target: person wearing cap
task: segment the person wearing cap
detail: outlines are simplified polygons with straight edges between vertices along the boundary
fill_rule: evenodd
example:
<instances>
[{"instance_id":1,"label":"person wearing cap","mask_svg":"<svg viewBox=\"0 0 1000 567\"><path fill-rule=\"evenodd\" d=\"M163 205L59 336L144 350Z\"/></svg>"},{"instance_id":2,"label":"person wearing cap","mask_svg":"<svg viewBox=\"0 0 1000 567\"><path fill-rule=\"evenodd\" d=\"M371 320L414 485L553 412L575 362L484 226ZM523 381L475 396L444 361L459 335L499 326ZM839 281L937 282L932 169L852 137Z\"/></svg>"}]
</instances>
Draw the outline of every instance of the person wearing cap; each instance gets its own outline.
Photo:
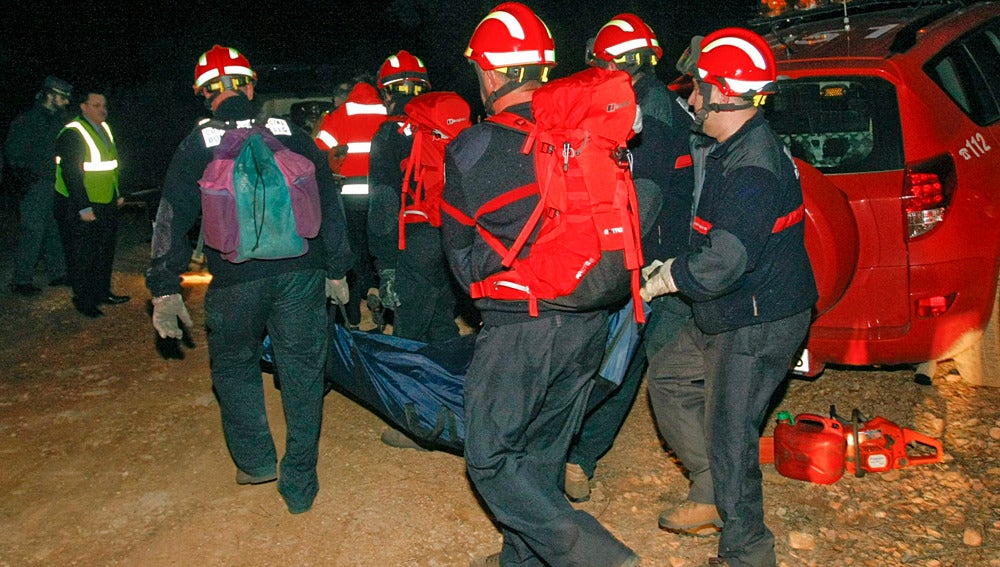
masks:
<instances>
[{"instance_id":1,"label":"person wearing cap","mask_svg":"<svg viewBox=\"0 0 1000 567\"><path fill-rule=\"evenodd\" d=\"M637 15L624 13L615 16L600 29L588 46L587 64L607 69L625 71L630 75L642 118L642 130L629 141L641 220L643 256L647 258L669 257L678 254L686 244L692 204L693 170L688 145L693 117L688 113L686 100L669 91L657 77L656 66L662 56L662 49L652 29ZM564 489L571 501L586 501L590 495L590 479L594 476L598 459L610 449L636 398L646 366L647 353L654 353L675 335L678 328L690 315L690 307L676 296L666 296L652 301L642 337L620 387L606 394L596 389L588 404L588 413L572 446L567 461Z\"/></svg>"},{"instance_id":2,"label":"person wearing cap","mask_svg":"<svg viewBox=\"0 0 1000 567\"><path fill-rule=\"evenodd\" d=\"M212 280L205 295L204 307L212 385L219 402L224 437L235 467L237 485L258 485L274 481L291 514L309 511L319 490L317 467L324 389L324 373L329 337L326 303L329 298L346 304L348 296L345 274L353 260L347 241L343 211L333 178L328 175L314 175L319 192L321 227L301 256L231 262L220 251L206 245L205 253ZM145 282L153 297L153 325L161 338L181 339L192 320L181 295L181 274L186 271L192 248L186 235L204 210L199 182L223 141L233 130L259 125L286 149L311 161L315 171L324 171L327 162L308 134L281 118L256 117L253 101L256 75L246 57L233 48L216 45L197 60L193 91L212 111L213 120L203 120L177 147L166 174L151 245L151 264ZM278 464L275 443L268 423L260 366L265 328L274 348L276 369L281 378L281 399L286 425L284 455Z\"/></svg>"},{"instance_id":3,"label":"person wearing cap","mask_svg":"<svg viewBox=\"0 0 1000 567\"><path fill-rule=\"evenodd\" d=\"M689 444L702 446L709 460L715 508L722 523L717 555L708 563L736 567L772 567L776 565L775 538L764 522L762 476L759 464L759 432L773 395L784 379L806 335L818 292L805 246L805 212L799 176L789 152L757 107L772 91L777 78L773 53L764 38L744 28L725 28L709 34L700 42L689 101L695 112L695 128L713 141L696 179L701 179L688 246L678 255L653 261L645 270L647 280L641 292L645 300L676 293L691 302L693 318L681 328L679 340L689 343L704 365L704 381L691 383L684 396L690 421ZM650 374L650 388L660 378Z\"/></svg>"},{"instance_id":4,"label":"person wearing cap","mask_svg":"<svg viewBox=\"0 0 1000 567\"><path fill-rule=\"evenodd\" d=\"M42 292L33 282L36 264L43 256L50 286L69 285L64 254L53 209L55 201L55 149L56 137L68 119L66 112L72 93L72 85L52 75L45 79L42 89L36 94L34 106L11 122L5 144L6 161L12 170L8 173L17 179L22 195L19 206L20 220L11 291L19 295L32 296Z\"/></svg>"},{"instance_id":5,"label":"person wearing cap","mask_svg":"<svg viewBox=\"0 0 1000 567\"><path fill-rule=\"evenodd\" d=\"M111 280L120 208L124 201L119 188L118 150L110 126L106 123L107 105L105 95L92 90L84 92L79 107L81 113L61 130L56 143L56 186L57 198L56 211L74 293L74 305L81 314L91 318L103 316L99 304L116 305L129 301L129 296L116 294L111 291Z\"/></svg>"}]
</instances>

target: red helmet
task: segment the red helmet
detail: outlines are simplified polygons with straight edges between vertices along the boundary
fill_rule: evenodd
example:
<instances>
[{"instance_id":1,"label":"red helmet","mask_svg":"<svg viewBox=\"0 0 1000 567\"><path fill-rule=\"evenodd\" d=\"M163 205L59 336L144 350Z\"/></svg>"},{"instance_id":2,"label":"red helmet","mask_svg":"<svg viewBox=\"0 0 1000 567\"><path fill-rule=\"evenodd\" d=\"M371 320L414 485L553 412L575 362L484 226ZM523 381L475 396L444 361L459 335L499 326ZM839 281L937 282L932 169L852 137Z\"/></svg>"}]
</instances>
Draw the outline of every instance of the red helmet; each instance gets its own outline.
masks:
<instances>
[{"instance_id":1,"label":"red helmet","mask_svg":"<svg viewBox=\"0 0 1000 567\"><path fill-rule=\"evenodd\" d=\"M537 65L552 67L556 65L554 40L547 26L529 7L517 2L506 2L497 6L478 24L471 37L464 56L474 62L483 70L493 70L501 68Z\"/></svg>"},{"instance_id":2,"label":"red helmet","mask_svg":"<svg viewBox=\"0 0 1000 567\"><path fill-rule=\"evenodd\" d=\"M246 57L234 48L216 45L200 56L195 67L193 88L196 94L204 88L218 92L228 89L237 89L256 80L256 74Z\"/></svg>"},{"instance_id":3,"label":"red helmet","mask_svg":"<svg viewBox=\"0 0 1000 567\"><path fill-rule=\"evenodd\" d=\"M706 36L702 41L696 65L697 76L701 81L717 86L723 95L748 97L758 94L770 94L777 76L774 56L767 42L759 35L747 29L732 27L720 29Z\"/></svg>"},{"instance_id":4,"label":"red helmet","mask_svg":"<svg viewBox=\"0 0 1000 567\"><path fill-rule=\"evenodd\" d=\"M405 50L401 50L396 54L389 56L380 67L377 84L380 89L385 89L396 83L409 82L422 84L424 89L429 88L430 84L426 67L421 59L411 54Z\"/></svg>"},{"instance_id":5,"label":"red helmet","mask_svg":"<svg viewBox=\"0 0 1000 567\"><path fill-rule=\"evenodd\" d=\"M644 21L634 14L624 13L616 16L600 29L594 41L593 50L593 57L606 61L624 62L624 57L628 54L633 54L642 50L652 51L655 58L652 63L662 57L662 49L653 31Z\"/></svg>"}]
</instances>

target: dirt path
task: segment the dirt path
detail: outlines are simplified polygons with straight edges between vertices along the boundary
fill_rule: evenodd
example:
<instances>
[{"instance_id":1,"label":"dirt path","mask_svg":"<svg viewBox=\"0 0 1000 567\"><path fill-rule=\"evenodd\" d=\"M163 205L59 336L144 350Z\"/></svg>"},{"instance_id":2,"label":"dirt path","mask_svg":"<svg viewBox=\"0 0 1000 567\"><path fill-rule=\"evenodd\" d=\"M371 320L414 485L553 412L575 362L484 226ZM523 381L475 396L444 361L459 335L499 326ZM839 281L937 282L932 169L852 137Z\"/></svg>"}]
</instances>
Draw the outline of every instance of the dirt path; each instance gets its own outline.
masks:
<instances>
[{"instance_id":1,"label":"dirt path","mask_svg":"<svg viewBox=\"0 0 1000 567\"><path fill-rule=\"evenodd\" d=\"M472 557L498 550L501 537L469 487L460 457L446 453L393 450L378 441L384 422L334 391L326 399L319 471L321 491L310 513L289 516L274 484L240 488L220 431L218 408L211 391L203 329L195 328L195 349L185 349L183 360L166 360L155 354L142 277L147 261L147 226L131 214L122 236L114 283L116 292L132 294L131 303L107 308L106 318L88 320L73 312L68 289L49 287L39 299L22 299L5 291L10 275L10 234L2 238L0 314L0 565L179 565L466 566ZM844 413L855 406L942 439L948 452L943 463L842 480L825 486L785 479L768 466L764 470L768 523L777 536L779 563L786 566L1000 566L1000 391L968 388L943 367L931 388L912 384L909 371L829 371L816 382L793 381L780 407L793 412L825 413L832 402ZM661 447L642 393L614 449L600 463L592 500L582 505L643 556L646 567L703 565L718 540L684 538L657 530L656 514L682 500L687 483ZM269 416L277 439L284 437L279 396L265 375ZM196 322L203 322L202 287L193 287L187 301Z\"/></svg>"}]
</instances>

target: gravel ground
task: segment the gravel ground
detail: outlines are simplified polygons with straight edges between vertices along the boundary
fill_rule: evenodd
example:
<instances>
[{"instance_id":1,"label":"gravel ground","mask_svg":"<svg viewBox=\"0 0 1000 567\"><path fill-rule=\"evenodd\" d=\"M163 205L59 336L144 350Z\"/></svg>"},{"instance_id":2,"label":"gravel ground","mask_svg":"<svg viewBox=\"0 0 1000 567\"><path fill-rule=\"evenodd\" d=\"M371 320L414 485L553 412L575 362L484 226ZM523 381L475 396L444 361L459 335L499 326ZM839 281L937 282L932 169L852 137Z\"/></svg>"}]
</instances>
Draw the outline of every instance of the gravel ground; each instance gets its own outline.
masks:
<instances>
[{"instance_id":1,"label":"gravel ground","mask_svg":"<svg viewBox=\"0 0 1000 567\"><path fill-rule=\"evenodd\" d=\"M74 313L66 288L47 288L41 297L27 300L0 289L0 403L0 566L49 565L181 565L466 566L472 557L498 550L501 536L469 486L460 456L392 449L377 441L385 424L366 409L335 392L327 396L319 468L321 491L311 512L290 517L272 484L242 488L233 482L234 469L221 436L217 404L211 392L203 329L194 329L194 348L180 350L184 358L167 360L156 354L142 279L148 256L147 229L137 214L123 230L114 283L115 292L132 294L131 303L107 308L108 315L96 321ZM784 478L770 464L763 467L768 524L776 534L780 566L1000 566L1000 390L969 387L944 363L930 387L913 384L911 369L831 369L814 381L792 380L777 407L792 413L826 414L833 403L844 416L855 407L943 441L944 461L820 485ZM687 485L679 467L661 447L643 391L613 450L599 463L591 501L581 504L642 556L644 566L702 566L715 550L717 538L692 539L664 532L655 526L658 512L683 501ZM284 435L279 395L265 378L269 418L278 440ZM204 286L191 287L187 302L198 327ZM5 283L10 277L10 252L0 258L0 277Z\"/></svg>"}]
</instances>

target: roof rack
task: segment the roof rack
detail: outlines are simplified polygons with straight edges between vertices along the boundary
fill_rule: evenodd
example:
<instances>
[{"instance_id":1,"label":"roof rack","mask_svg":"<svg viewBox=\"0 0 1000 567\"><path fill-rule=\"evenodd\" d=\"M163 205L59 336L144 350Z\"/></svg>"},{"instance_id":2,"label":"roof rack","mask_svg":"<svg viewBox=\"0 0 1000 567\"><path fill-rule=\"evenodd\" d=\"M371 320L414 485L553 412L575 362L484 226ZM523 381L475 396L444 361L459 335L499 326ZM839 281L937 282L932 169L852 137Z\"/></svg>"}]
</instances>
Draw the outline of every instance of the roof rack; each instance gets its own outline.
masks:
<instances>
[{"instance_id":1,"label":"roof rack","mask_svg":"<svg viewBox=\"0 0 1000 567\"><path fill-rule=\"evenodd\" d=\"M924 6L941 5L941 9L920 19L919 24L915 22L911 32L899 34L899 50L894 41L893 52L905 51L915 43L917 30L931 21L966 5L965 0L786 0L778 0L779 7L772 13L763 15L748 22L748 26L760 33L778 33L783 29L799 24L830 19L842 15L847 19L852 15L909 7L916 9ZM813 7L807 9L798 8L799 4L808 4ZM908 40L901 36L909 36ZM769 6L773 4L763 3Z\"/></svg>"}]
</instances>

